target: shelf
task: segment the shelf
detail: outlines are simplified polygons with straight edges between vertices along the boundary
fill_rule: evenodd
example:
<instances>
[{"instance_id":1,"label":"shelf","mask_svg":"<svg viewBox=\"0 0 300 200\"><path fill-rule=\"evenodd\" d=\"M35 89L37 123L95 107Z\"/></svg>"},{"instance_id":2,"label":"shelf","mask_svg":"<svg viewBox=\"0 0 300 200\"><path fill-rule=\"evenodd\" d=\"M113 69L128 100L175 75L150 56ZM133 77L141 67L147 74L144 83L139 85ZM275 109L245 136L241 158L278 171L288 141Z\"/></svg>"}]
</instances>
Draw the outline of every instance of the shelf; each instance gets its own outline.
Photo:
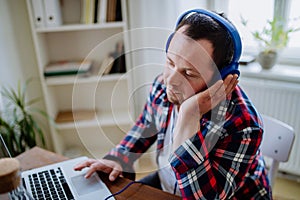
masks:
<instances>
[{"instance_id":1,"label":"shelf","mask_svg":"<svg viewBox=\"0 0 300 200\"><path fill-rule=\"evenodd\" d=\"M91 120L87 120L77 121L75 124L74 122L58 123L56 124L56 128L59 130L73 129L76 128L86 128L97 127L102 126L100 127L108 126L127 125L131 125L132 123L130 119L130 116L129 111L125 110L119 110L118 112L113 114L112 112L101 112L97 113L97 117Z\"/></svg>"},{"instance_id":2,"label":"shelf","mask_svg":"<svg viewBox=\"0 0 300 200\"><path fill-rule=\"evenodd\" d=\"M84 75L76 76L78 75L71 76L73 75L63 76L49 77L45 78L47 86L51 86L68 85L72 84L91 83L96 83L100 81L108 82L111 81L127 80L127 75L123 74L109 74L111 75L96 76L95 75L91 76L82 76Z\"/></svg>"},{"instance_id":3,"label":"shelf","mask_svg":"<svg viewBox=\"0 0 300 200\"><path fill-rule=\"evenodd\" d=\"M38 33L58 32L70 31L74 31L91 30L96 30L112 28L123 28L125 24L124 22L108 22L108 23L90 24L72 24L64 25L56 27L49 27L37 28L36 31Z\"/></svg>"},{"instance_id":4,"label":"shelf","mask_svg":"<svg viewBox=\"0 0 300 200\"><path fill-rule=\"evenodd\" d=\"M300 70L299 66L288 65L280 64L276 64L272 69L268 70L266 70L262 69L260 65L256 62L246 65L242 65L240 66L241 76L243 77L256 78L266 80L276 80L280 81L296 83L299 84L300 82Z\"/></svg>"},{"instance_id":5,"label":"shelf","mask_svg":"<svg viewBox=\"0 0 300 200\"><path fill-rule=\"evenodd\" d=\"M132 127L133 122L130 110L135 106L130 106L128 101L130 97L131 90L129 77L128 73L111 74L103 75L107 66L102 66L104 58L115 51L117 42L124 41L124 50L130 48L125 45L129 44L129 35L123 33L127 31L127 9L125 0L121 0L122 16L122 21L103 22L99 23L81 24L81 0L77 1L65 1L61 11L64 24L54 27L48 26L40 27L36 22L31 0L26 0L31 26L31 31L35 49L40 78L45 101L46 113L50 116L56 117L53 127L50 127L50 133L53 145L55 151L62 154L67 148L78 147L87 155L88 151L84 150L85 144L91 145L95 154L102 155L111 148L112 145L103 140L103 144L99 144L99 140L95 141L94 133L102 134L102 132L116 132L108 137L117 144L124 131ZM81 60L86 59L93 62L93 66L87 71L81 71L81 74L72 74L70 70L68 74L63 72L59 75L49 74L45 76L45 65L55 61L72 60ZM126 58L126 66L131 66L131 57L127 53ZM79 138L79 132L82 133Z\"/></svg>"}]
</instances>

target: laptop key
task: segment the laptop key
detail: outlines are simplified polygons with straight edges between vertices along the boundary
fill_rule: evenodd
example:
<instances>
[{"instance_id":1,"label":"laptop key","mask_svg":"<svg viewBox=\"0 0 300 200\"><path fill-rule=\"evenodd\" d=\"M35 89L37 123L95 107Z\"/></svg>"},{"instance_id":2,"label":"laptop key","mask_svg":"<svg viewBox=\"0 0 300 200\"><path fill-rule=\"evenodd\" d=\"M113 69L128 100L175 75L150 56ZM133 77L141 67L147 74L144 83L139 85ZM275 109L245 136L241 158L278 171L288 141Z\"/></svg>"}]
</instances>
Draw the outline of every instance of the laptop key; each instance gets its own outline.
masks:
<instances>
[{"instance_id":1,"label":"laptop key","mask_svg":"<svg viewBox=\"0 0 300 200\"><path fill-rule=\"evenodd\" d=\"M68 200L73 200L74 198L68 185L67 182L63 182L65 183L62 183L62 186L64 190Z\"/></svg>"}]
</instances>

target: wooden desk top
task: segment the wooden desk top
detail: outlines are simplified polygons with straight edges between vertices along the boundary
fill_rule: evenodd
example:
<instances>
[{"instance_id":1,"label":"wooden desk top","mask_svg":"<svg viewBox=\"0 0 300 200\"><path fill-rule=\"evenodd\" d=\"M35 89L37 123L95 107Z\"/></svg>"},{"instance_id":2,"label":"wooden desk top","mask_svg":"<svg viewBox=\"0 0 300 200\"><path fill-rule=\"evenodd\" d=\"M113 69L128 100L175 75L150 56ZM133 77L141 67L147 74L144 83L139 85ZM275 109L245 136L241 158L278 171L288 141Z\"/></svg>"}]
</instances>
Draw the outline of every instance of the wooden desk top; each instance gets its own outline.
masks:
<instances>
[{"instance_id":1,"label":"wooden desk top","mask_svg":"<svg viewBox=\"0 0 300 200\"><path fill-rule=\"evenodd\" d=\"M20 162L22 170L27 170L62 161L69 159L63 156L43 149L38 147L35 147L17 156ZM134 200L147 200L151 199L160 200L179 200L180 197L173 195L155 188L145 185L138 183L134 183L128 188L120 194L115 196L115 200L123 200L127 199ZM105 183L112 193L115 193L121 190L126 185L132 181L124 178L119 178L115 181L111 183L108 179L108 176L104 175L100 177Z\"/></svg>"}]
</instances>

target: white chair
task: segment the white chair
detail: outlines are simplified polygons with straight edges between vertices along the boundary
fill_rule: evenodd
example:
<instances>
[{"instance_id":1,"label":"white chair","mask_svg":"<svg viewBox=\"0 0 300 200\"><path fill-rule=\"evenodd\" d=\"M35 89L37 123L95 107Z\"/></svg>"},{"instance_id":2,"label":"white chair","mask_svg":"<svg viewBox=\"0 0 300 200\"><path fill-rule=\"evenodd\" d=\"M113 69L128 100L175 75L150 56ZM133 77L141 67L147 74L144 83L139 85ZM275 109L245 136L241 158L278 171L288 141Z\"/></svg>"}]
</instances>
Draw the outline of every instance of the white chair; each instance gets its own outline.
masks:
<instances>
[{"instance_id":1,"label":"white chair","mask_svg":"<svg viewBox=\"0 0 300 200\"><path fill-rule=\"evenodd\" d=\"M270 182L270 186L273 188L276 176L278 171L279 163L288 161L291 149L292 149L293 143L295 136L294 129L290 126L278 120L268 116L262 115L264 126L264 130L263 139L261 145L261 149L262 155L271 158L271 162L270 167L268 171L268 175Z\"/></svg>"}]
</instances>

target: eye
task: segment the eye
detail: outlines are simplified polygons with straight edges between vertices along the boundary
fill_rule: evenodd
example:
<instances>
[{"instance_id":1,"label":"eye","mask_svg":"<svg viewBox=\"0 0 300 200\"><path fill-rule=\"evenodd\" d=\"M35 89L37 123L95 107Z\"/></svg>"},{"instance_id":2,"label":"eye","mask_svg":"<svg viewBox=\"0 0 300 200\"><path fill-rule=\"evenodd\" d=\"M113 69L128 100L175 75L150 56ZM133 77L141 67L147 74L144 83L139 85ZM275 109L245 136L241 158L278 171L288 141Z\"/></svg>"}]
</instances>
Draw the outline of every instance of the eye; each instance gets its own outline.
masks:
<instances>
[{"instance_id":1,"label":"eye","mask_svg":"<svg viewBox=\"0 0 300 200\"><path fill-rule=\"evenodd\" d=\"M173 68L175 66L173 62L168 59L167 62L167 64L168 66Z\"/></svg>"},{"instance_id":2,"label":"eye","mask_svg":"<svg viewBox=\"0 0 300 200\"><path fill-rule=\"evenodd\" d=\"M190 70L185 70L185 76L190 77L197 77L197 74L194 72Z\"/></svg>"}]
</instances>

